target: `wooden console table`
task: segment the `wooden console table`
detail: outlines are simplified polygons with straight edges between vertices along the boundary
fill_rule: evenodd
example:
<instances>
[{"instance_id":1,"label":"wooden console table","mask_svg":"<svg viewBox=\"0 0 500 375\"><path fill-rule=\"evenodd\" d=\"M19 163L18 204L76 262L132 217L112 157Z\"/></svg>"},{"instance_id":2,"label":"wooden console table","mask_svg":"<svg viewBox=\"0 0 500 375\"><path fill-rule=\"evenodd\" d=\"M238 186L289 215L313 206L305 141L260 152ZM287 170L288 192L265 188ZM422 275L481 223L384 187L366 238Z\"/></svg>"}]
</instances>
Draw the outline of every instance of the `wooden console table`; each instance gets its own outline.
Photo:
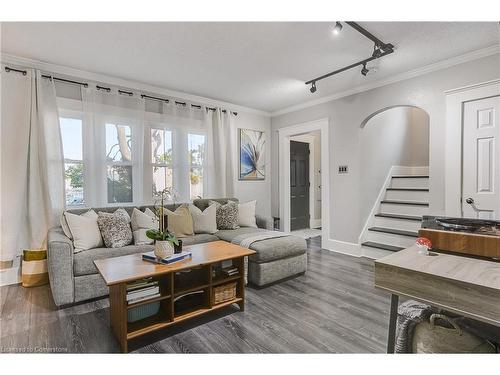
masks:
<instances>
[{"instance_id":1,"label":"wooden console table","mask_svg":"<svg viewBox=\"0 0 500 375\"><path fill-rule=\"evenodd\" d=\"M142 260L141 254L136 254L106 259L96 260L95 265L109 287L110 311L110 320L111 326L123 352L127 352L129 341L144 335L173 325L188 319L234 304L239 304L240 311L244 311L244 256L254 255L255 251L223 241L215 241L198 245L186 246L185 249L192 252L192 257L169 265L158 264ZM160 296L155 298L131 304L126 303L127 284L150 276L159 284ZM160 302L159 312L152 316L133 323L128 322L128 310L151 302ZM201 304L186 311L176 311L174 300L178 297L196 291L203 291L204 298ZM221 303L215 304L213 296L214 287L236 282L236 298ZM228 277L220 276L214 278L212 274L213 266L225 260L233 260L233 265L239 269L238 275ZM196 284L187 286L175 282L175 273L189 270L196 270L201 276Z\"/></svg>"},{"instance_id":2,"label":"wooden console table","mask_svg":"<svg viewBox=\"0 0 500 375\"><path fill-rule=\"evenodd\" d=\"M391 292L391 300L390 317L387 352L394 353L397 313L399 296L404 296L467 317L488 323L500 327L500 262L475 259L460 256L433 252L431 256L418 254L418 249L414 246L375 261L375 287Z\"/></svg>"}]
</instances>

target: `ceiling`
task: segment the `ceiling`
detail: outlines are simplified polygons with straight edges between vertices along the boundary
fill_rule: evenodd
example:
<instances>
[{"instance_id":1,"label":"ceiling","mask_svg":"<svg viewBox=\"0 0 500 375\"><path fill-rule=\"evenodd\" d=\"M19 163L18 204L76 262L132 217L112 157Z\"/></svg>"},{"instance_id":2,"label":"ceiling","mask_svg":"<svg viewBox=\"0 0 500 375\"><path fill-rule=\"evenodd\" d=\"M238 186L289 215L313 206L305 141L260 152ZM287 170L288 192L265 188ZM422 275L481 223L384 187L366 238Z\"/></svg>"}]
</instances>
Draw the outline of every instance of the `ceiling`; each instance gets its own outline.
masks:
<instances>
[{"instance_id":1,"label":"ceiling","mask_svg":"<svg viewBox=\"0 0 500 375\"><path fill-rule=\"evenodd\" d=\"M377 61L378 72L363 78L359 67L319 82L317 92L313 95L303 82L370 56L374 44L346 25L337 37L331 33L333 23L316 22L224 23L220 22L152 23L48 23L2 23L0 50L4 53L141 82L271 112L322 97L329 96L472 51L499 44L500 30L498 22L476 22L472 23L454 22L359 22L362 26L384 41L396 45L395 53Z\"/></svg>"}]
</instances>

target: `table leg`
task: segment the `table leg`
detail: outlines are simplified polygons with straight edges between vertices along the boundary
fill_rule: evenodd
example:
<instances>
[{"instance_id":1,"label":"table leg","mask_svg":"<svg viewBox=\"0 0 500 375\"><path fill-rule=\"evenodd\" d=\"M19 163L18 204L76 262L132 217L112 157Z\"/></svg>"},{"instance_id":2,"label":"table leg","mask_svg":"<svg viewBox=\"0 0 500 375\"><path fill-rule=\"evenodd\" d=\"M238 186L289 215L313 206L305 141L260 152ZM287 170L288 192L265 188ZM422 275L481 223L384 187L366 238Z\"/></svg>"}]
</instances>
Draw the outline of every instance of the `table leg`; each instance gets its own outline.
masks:
<instances>
[{"instance_id":1,"label":"table leg","mask_svg":"<svg viewBox=\"0 0 500 375\"><path fill-rule=\"evenodd\" d=\"M391 298L390 315L388 335L387 349L387 353L394 353L395 346L396 328L397 317L398 309L398 305L399 297L395 294L391 294Z\"/></svg>"}]
</instances>

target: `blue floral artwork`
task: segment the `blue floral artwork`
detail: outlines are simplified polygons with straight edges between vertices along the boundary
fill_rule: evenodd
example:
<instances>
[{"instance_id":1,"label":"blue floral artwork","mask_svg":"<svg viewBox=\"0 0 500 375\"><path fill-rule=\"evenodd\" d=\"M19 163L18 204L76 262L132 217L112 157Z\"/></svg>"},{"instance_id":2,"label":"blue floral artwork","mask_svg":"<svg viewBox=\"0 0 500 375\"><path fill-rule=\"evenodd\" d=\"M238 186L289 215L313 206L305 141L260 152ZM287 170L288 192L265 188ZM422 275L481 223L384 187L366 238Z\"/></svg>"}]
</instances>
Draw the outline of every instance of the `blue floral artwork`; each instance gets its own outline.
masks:
<instances>
[{"instance_id":1,"label":"blue floral artwork","mask_svg":"<svg viewBox=\"0 0 500 375\"><path fill-rule=\"evenodd\" d=\"M265 135L263 131L244 129L240 129L239 139L240 141L240 156L239 179L242 180L265 180Z\"/></svg>"}]
</instances>

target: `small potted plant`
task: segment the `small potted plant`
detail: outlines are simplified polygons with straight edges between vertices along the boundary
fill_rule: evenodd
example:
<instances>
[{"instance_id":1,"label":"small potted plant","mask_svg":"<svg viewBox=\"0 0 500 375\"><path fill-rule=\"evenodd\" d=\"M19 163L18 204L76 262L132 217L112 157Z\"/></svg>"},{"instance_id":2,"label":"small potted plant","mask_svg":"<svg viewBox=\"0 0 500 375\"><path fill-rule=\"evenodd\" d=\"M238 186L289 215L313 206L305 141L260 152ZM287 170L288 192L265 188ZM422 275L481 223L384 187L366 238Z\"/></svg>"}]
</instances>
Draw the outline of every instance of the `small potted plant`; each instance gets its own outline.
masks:
<instances>
[{"instance_id":1,"label":"small potted plant","mask_svg":"<svg viewBox=\"0 0 500 375\"><path fill-rule=\"evenodd\" d=\"M171 188L166 188L158 193L159 199L158 205L155 205L155 210L158 217L158 229L151 229L146 232L147 237L155 241L154 253L157 258L165 259L180 251L182 245L182 241L180 240L173 234L168 231L165 221L164 210L165 200L175 199L176 192Z\"/></svg>"},{"instance_id":2,"label":"small potted plant","mask_svg":"<svg viewBox=\"0 0 500 375\"><path fill-rule=\"evenodd\" d=\"M174 235L166 231L159 229L151 229L146 232L146 236L151 239L155 241L154 251L155 257L163 259L168 258L174 254L174 247L179 247L179 239Z\"/></svg>"}]
</instances>

